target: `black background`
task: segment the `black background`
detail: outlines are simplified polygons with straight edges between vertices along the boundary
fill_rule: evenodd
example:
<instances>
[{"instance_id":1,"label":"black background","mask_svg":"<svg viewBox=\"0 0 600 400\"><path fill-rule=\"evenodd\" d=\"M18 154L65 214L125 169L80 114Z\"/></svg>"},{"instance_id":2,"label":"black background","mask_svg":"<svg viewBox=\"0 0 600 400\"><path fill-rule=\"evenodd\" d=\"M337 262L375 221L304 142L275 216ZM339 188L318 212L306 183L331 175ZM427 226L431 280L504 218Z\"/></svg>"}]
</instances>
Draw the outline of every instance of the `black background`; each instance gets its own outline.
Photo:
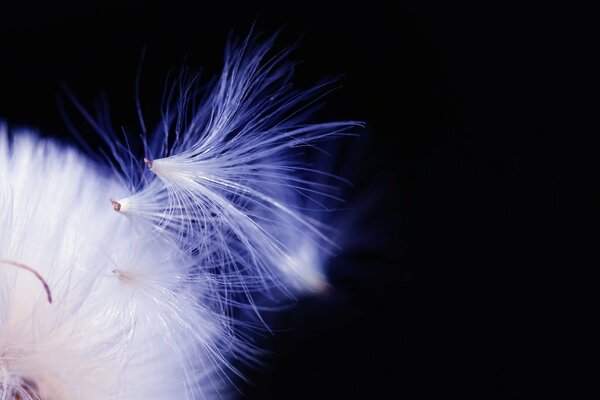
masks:
<instances>
[{"instance_id":1,"label":"black background","mask_svg":"<svg viewBox=\"0 0 600 400\"><path fill-rule=\"evenodd\" d=\"M255 385L243 388L248 398L304 399L309 398L418 398L436 395L484 398L523 399L557 395L573 398L598 398L598 365L596 217L593 207L597 147L591 145L598 132L591 123L596 108L592 61L595 57L592 14L587 10L521 2L500 2L484 6L462 2L338 2L246 3L125 1L47 4L3 3L0 7L0 115L13 126L34 126L47 135L68 137L55 103L63 81L89 106L102 89L109 98L114 125L136 130L133 82L142 47L148 46L142 77L142 102L148 116L158 109L164 76L187 56L187 63L212 75L220 69L225 40L230 29L243 36L256 19L256 30L269 33L284 27L278 43L283 46L303 36L296 82L304 87L328 75L344 74L343 87L329 97L322 118L366 120L367 124L350 167L355 184L353 203L376 203L349 235L360 239L330 267L334 288L321 297L303 299L281 317L283 326L294 328L267 339L274 355L262 371L247 371Z\"/></svg>"}]
</instances>

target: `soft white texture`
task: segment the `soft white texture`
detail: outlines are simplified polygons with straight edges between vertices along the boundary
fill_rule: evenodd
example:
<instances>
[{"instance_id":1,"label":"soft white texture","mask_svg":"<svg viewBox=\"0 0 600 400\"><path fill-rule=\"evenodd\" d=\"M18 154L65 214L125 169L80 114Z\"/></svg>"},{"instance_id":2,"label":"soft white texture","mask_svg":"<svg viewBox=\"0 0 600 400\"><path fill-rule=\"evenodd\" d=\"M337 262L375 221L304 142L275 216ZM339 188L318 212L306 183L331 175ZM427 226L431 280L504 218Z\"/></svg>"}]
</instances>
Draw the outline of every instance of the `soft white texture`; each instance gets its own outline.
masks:
<instances>
[{"instance_id":1,"label":"soft white texture","mask_svg":"<svg viewBox=\"0 0 600 400\"><path fill-rule=\"evenodd\" d=\"M319 141L344 135L359 122L306 123L314 102L327 90L327 82L305 91L295 90L290 82L294 65L284 61L290 49L270 56L271 40L256 45L248 38L238 46L228 46L223 72L213 86L199 87L196 75L180 74L166 95L162 122L150 133L141 119L144 155L134 154L129 147L133 134L122 144L108 122L92 118L76 99L71 99L98 134L105 139L112 168L93 161L67 146L26 132L9 132L0 126L0 400L135 399L195 399L223 397L241 375L231 362L257 364L260 352L251 345L251 333L257 329L269 329L260 313L301 292L323 290L327 285L322 267L324 259L336 246L332 229L319 221L333 186L323 183L332 176L305 163L303 148L314 147ZM51 289L53 302L49 304L43 282Z\"/></svg>"},{"instance_id":2,"label":"soft white texture","mask_svg":"<svg viewBox=\"0 0 600 400\"><path fill-rule=\"evenodd\" d=\"M116 180L111 179L71 149L24 132L13 134L11 144L5 129L0 129L0 259L26 264L44 276L52 292L53 304L49 303L42 285L33 275L4 262L0 266L0 399L14 399L19 391L22 399L36 398L23 391L26 382L35 382L40 399L132 399L203 398L203 393L212 394L219 381L213 374L215 368L226 368L227 363L221 350L227 348L228 335L212 312L199 303L203 288L197 281L186 279L186 268L179 253L176 261L170 244L142 231L113 211L107 200L112 195L125 192Z\"/></svg>"}]
</instances>

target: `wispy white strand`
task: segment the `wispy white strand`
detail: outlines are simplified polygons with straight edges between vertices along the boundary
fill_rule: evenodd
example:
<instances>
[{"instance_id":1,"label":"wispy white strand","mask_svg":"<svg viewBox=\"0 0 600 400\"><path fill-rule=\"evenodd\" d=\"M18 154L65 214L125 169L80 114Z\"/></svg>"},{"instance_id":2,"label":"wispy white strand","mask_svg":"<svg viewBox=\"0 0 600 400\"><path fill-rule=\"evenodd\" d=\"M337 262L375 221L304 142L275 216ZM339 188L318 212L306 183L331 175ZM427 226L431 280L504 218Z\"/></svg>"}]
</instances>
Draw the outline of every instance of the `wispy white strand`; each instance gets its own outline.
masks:
<instances>
[{"instance_id":1,"label":"wispy white strand","mask_svg":"<svg viewBox=\"0 0 600 400\"><path fill-rule=\"evenodd\" d=\"M289 81L294 66L283 61L289 49L268 59L271 41L255 46L247 39L239 47L228 50L223 73L199 107L191 110L191 97L195 93L194 78L180 80L180 97L173 112L167 109L161 130L147 140L156 145L148 147L146 153L159 156L146 163L158 179L152 179L139 191L118 201L121 213L142 218L151 223L154 229L172 237L172 241L186 251L201 248L202 259L206 260L205 254L210 254L212 266L219 265L223 274L238 275L248 271L264 278L259 287L248 285L247 293L280 285L279 275L294 272L287 262L291 252L276 234L283 229L294 230L295 234L318 244L329 240L317 222L290 205L296 204L289 197L300 196L314 197L327 189L312 183L318 173L295 159L294 148L312 145L321 140L345 134L360 123L349 121L306 125L306 108L327 85L321 84L307 91L294 91Z\"/></svg>"},{"instance_id":2,"label":"wispy white strand","mask_svg":"<svg viewBox=\"0 0 600 400\"><path fill-rule=\"evenodd\" d=\"M311 124L307 122L315 101L330 89L331 80L304 91L294 89L290 81L294 66L285 60L292 48L271 55L272 38L258 45L249 37L240 44L227 47L224 70L214 84L200 87L197 75L182 73L166 92L162 123L148 135L138 102L145 159L131 151L128 136L122 144L106 120L93 119L73 97L74 104L106 141L112 169L88 160L73 149L26 132L9 132L0 125L0 399L198 399L223 397L243 376L231 362L259 364L261 351L253 347L248 335L255 329L268 327L261 317L262 311L278 305L281 297L326 288L322 261L336 246L330 227L313 208L326 210L325 203L334 196L327 172L314 169L303 160L304 150L317 146L318 142L349 134L360 123L352 121ZM112 197L113 209L105 200Z\"/></svg>"}]
</instances>

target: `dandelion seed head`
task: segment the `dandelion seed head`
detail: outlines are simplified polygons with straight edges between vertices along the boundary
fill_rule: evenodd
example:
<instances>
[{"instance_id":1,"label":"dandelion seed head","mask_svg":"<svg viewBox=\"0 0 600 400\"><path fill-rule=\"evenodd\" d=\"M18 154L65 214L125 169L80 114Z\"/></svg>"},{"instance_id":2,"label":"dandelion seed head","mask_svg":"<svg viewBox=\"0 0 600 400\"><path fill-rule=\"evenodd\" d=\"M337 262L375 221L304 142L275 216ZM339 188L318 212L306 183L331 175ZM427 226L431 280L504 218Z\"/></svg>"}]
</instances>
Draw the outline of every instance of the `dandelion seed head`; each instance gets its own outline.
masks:
<instances>
[{"instance_id":1,"label":"dandelion seed head","mask_svg":"<svg viewBox=\"0 0 600 400\"><path fill-rule=\"evenodd\" d=\"M256 366L262 355L249 338L256 329L270 329L262 317L263 309L294 298L297 293L323 291L327 286L323 265L336 246L325 223L307 207L327 194L331 187L318 181L321 172L301 162L304 150L318 148L318 142L342 137L361 124L354 121L310 123L308 119L316 101L330 89L332 81L322 82L307 90L297 90L290 84L294 65L286 60L293 48L272 52L274 37L261 43L251 38L228 45L223 71L213 84L200 89L196 75L182 72L167 91L158 128L147 131L138 100L143 154L136 154L130 145L136 136L127 134L122 143L107 121L96 120L69 91L73 104L106 143L104 162L64 144L24 131L8 132L6 125L0 125L0 261L13 267L0 267L0 391L1 397L44 400L83 399L198 399L223 397L243 376L237 364Z\"/></svg>"}]
</instances>

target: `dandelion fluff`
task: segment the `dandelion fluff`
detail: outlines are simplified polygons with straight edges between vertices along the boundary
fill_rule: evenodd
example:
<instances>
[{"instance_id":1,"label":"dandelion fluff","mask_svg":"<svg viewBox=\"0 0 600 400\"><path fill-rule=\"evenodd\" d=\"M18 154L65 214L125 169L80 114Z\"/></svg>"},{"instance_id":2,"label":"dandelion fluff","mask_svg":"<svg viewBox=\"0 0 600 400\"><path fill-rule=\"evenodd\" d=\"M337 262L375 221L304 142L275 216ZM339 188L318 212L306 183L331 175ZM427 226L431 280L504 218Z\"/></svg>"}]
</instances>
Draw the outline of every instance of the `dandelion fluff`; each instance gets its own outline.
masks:
<instances>
[{"instance_id":1,"label":"dandelion fluff","mask_svg":"<svg viewBox=\"0 0 600 400\"><path fill-rule=\"evenodd\" d=\"M0 394L2 399L195 399L224 397L242 375L231 362L257 364L261 352L252 346L251 330L268 327L261 318L261 311L298 292L322 290L326 282L319 268L321 255L336 248L328 229L306 206L333 189L318 178L329 174L306 165L303 152L322 141L348 134L359 122L307 123L314 102L329 90L332 80L303 91L295 89L290 82L294 66L286 60L291 48L272 54L273 38L257 45L250 37L227 48L223 71L213 84L199 85L197 75L182 72L166 90L161 123L149 133L139 108L144 155L136 154L129 145L135 134L122 143L102 115L93 118L73 96L74 104L107 144L108 163L52 140L42 139L28 131L10 131L4 126L0 128Z\"/></svg>"}]
</instances>

